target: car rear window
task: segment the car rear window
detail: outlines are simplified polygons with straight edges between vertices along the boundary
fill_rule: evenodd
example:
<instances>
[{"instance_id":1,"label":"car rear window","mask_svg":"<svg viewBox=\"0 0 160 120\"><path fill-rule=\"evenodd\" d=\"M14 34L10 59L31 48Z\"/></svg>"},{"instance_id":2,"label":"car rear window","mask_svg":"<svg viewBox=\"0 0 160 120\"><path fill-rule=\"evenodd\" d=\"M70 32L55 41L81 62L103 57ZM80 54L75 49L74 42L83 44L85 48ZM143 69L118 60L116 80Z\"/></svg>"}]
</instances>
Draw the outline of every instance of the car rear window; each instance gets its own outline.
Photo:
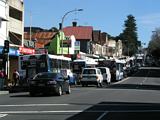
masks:
<instances>
[{"instance_id":1,"label":"car rear window","mask_svg":"<svg viewBox=\"0 0 160 120\"><path fill-rule=\"evenodd\" d=\"M57 78L57 74L55 73L45 73L41 74L39 74L34 78Z\"/></svg>"},{"instance_id":2,"label":"car rear window","mask_svg":"<svg viewBox=\"0 0 160 120\"><path fill-rule=\"evenodd\" d=\"M96 70L94 69L84 69L83 74L96 74Z\"/></svg>"},{"instance_id":3,"label":"car rear window","mask_svg":"<svg viewBox=\"0 0 160 120\"><path fill-rule=\"evenodd\" d=\"M99 68L101 72L102 73L106 73L106 69L104 68Z\"/></svg>"}]
</instances>

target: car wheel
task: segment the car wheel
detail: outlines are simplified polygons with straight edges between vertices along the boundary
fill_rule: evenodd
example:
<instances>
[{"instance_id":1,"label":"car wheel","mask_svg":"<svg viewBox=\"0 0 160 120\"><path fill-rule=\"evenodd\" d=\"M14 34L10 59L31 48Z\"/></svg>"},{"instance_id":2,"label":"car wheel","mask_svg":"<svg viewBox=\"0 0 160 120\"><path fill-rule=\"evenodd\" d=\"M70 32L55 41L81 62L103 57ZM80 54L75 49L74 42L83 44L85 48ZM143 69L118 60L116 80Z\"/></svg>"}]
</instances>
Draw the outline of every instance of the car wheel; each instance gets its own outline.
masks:
<instances>
[{"instance_id":1,"label":"car wheel","mask_svg":"<svg viewBox=\"0 0 160 120\"><path fill-rule=\"evenodd\" d=\"M66 94L70 94L71 93L71 89L69 84L68 89L68 91L66 91Z\"/></svg>"},{"instance_id":2,"label":"car wheel","mask_svg":"<svg viewBox=\"0 0 160 120\"><path fill-rule=\"evenodd\" d=\"M107 87L108 85L107 81L103 81L102 83L104 87Z\"/></svg>"},{"instance_id":3,"label":"car wheel","mask_svg":"<svg viewBox=\"0 0 160 120\"><path fill-rule=\"evenodd\" d=\"M62 88L63 87L59 86L57 88L57 95L60 96L62 95Z\"/></svg>"}]
</instances>

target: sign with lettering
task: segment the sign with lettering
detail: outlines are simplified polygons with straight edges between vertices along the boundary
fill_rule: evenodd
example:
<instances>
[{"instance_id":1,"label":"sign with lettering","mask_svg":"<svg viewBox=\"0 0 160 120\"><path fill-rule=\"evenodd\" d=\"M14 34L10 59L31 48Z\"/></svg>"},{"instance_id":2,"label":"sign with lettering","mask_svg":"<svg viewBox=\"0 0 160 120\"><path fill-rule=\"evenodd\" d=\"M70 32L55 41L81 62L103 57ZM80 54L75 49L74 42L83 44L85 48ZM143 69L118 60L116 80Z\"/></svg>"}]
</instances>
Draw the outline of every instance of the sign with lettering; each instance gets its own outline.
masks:
<instances>
[{"instance_id":1,"label":"sign with lettering","mask_svg":"<svg viewBox=\"0 0 160 120\"><path fill-rule=\"evenodd\" d=\"M28 48L35 48L35 42L30 40L24 40L24 46Z\"/></svg>"},{"instance_id":2,"label":"sign with lettering","mask_svg":"<svg viewBox=\"0 0 160 120\"><path fill-rule=\"evenodd\" d=\"M80 50L80 41L75 41L74 46L75 44L75 48L73 49L77 50Z\"/></svg>"},{"instance_id":3,"label":"sign with lettering","mask_svg":"<svg viewBox=\"0 0 160 120\"><path fill-rule=\"evenodd\" d=\"M35 54L35 49L22 47L19 47L19 52L22 54Z\"/></svg>"},{"instance_id":4,"label":"sign with lettering","mask_svg":"<svg viewBox=\"0 0 160 120\"><path fill-rule=\"evenodd\" d=\"M35 53L38 54L47 54L48 52L48 50L44 48L40 48L36 50Z\"/></svg>"}]
</instances>

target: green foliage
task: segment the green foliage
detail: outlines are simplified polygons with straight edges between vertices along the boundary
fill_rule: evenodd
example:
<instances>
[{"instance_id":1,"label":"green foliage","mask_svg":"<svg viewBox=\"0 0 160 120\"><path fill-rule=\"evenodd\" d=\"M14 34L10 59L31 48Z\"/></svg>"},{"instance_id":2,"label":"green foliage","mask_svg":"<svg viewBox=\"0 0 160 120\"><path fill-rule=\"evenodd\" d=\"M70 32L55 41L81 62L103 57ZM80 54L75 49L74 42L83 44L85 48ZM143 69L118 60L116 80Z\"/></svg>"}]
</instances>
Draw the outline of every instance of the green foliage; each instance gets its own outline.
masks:
<instances>
[{"instance_id":1,"label":"green foliage","mask_svg":"<svg viewBox=\"0 0 160 120\"><path fill-rule=\"evenodd\" d=\"M160 51L159 53L160 49L160 28L157 28L153 33L151 39L150 43L149 41L148 49L149 53L153 55L151 56L157 57L155 58L160 58Z\"/></svg>"},{"instance_id":2,"label":"green foliage","mask_svg":"<svg viewBox=\"0 0 160 120\"><path fill-rule=\"evenodd\" d=\"M128 14L127 19L124 24L125 29L124 29L122 34L121 35L122 39L123 37L123 45L124 43L126 48L124 48L125 50L124 49L124 54L127 55L131 56L137 52L138 47L138 43L137 30L135 17L131 15L129 15ZM126 50L127 48L127 52Z\"/></svg>"},{"instance_id":3,"label":"green foliage","mask_svg":"<svg viewBox=\"0 0 160 120\"><path fill-rule=\"evenodd\" d=\"M135 17L131 15L128 15L127 18L128 19L124 21L124 29L122 33L120 33L120 35L115 38L121 39L124 47L123 48L123 53L124 55L128 55L131 56L137 52L139 44L138 39L137 30Z\"/></svg>"}]
</instances>

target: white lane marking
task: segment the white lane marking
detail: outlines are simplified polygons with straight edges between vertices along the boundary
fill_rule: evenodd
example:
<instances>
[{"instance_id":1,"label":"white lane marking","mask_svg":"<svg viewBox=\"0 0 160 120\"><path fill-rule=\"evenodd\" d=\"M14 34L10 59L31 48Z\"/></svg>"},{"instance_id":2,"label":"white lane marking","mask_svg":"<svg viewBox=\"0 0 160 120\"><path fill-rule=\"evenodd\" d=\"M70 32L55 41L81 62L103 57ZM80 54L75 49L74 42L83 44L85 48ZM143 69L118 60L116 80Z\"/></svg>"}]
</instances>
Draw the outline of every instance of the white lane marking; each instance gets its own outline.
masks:
<instances>
[{"instance_id":1,"label":"white lane marking","mask_svg":"<svg viewBox=\"0 0 160 120\"><path fill-rule=\"evenodd\" d=\"M0 114L0 118L7 116L9 114Z\"/></svg>"},{"instance_id":2,"label":"white lane marking","mask_svg":"<svg viewBox=\"0 0 160 120\"><path fill-rule=\"evenodd\" d=\"M148 71L147 75L144 79L140 84L141 85L143 85L147 80L150 73L150 71Z\"/></svg>"},{"instance_id":3,"label":"white lane marking","mask_svg":"<svg viewBox=\"0 0 160 120\"><path fill-rule=\"evenodd\" d=\"M99 116L96 120L101 120L101 119L110 112L106 111L104 113Z\"/></svg>"},{"instance_id":4,"label":"white lane marking","mask_svg":"<svg viewBox=\"0 0 160 120\"><path fill-rule=\"evenodd\" d=\"M68 106L70 104L17 104L15 105L0 105L0 107L28 107L41 106Z\"/></svg>"}]
</instances>

